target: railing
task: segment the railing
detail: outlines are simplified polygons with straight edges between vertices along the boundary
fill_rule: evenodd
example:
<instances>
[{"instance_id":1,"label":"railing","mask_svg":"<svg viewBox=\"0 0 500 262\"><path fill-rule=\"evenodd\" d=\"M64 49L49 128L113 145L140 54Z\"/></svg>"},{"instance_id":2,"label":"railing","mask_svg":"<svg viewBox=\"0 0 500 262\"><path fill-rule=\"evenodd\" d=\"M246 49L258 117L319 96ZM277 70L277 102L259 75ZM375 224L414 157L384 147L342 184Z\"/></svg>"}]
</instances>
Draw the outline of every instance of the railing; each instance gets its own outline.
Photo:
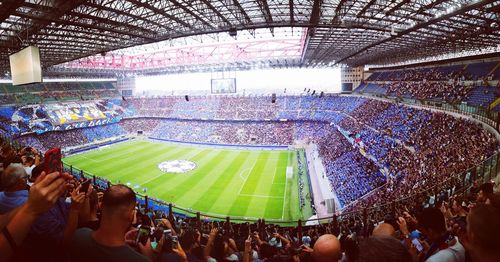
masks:
<instances>
[{"instance_id":1,"label":"railing","mask_svg":"<svg viewBox=\"0 0 500 262\"><path fill-rule=\"evenodd\" d=\"M415 203L429 203L429 198L434 197L434 204L438 202L440 197L449 196L466 192L470 189L474 182L482 183L490 180L496 177L500 172L500 155L497 151L495 154L478 164L461 173L450 176L441 182L423 190L415 192L410 195L402 197L398 199L381 205L377 204L370 207L354 210L348 210L344 212L335 214L329 217L324 217L306 220L290 221L277 220L251 219L243 217L232 217L214 214L203 213L175 205L175 204L152 198L143 193L137 192L138 202L146 210L155 210L164 212L170 219L174 216L194 217L199 221L205 220L214 221L222 221L240 223L248 222L261 224L267 222L284 226L296 226L300 229L307 223L331 223L333 227L338 229L342 220L349 218L361 218L365 227L368 223L368 218L376 218L380 213L388 214L386 213L396 214L399 207L410 207L415 205ZM77 177L83 177L92 179L93 185L103 189L109 187L113 184L105 179L86 172L70 165L63 163L65 170Z\"/></svg>"}]
</instances>

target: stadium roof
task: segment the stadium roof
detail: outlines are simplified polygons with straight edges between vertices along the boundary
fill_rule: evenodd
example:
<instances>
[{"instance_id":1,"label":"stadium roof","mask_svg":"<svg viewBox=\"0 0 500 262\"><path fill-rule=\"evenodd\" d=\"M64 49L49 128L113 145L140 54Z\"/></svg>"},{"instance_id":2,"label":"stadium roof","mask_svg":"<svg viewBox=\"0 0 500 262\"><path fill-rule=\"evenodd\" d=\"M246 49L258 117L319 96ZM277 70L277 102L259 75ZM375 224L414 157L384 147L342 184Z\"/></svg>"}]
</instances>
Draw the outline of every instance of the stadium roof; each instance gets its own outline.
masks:
<instances>
[{"instance_id":1,"label":"stadium roof","mask_svg":"<svg viewBox=\"0 0 500 262\"><path fill-rule=\"evenodd\" d=\"M256 59L270 64L300 66L341 64L355 65L395 63L451 53L498 49L500 41L499 21L500 1L490 0L389 0L337 0L330 1L316 0L168 0L163 1L145 0L5 0L0 2L0 73L8 70L8 55L27 45L40 46L44 68L97 54L110 55L117 67L118 58L123 60L145 58L137 64L155 65L154 59L134 50L110 52L129 47L165 41L170 43L184 37L197 40L199 44L210 43L214 49L218 49L217 42L222 45L222 50L241 48L238 43L227 42L228 34L237 31L236 39L247 42L254 39L258 46L251 44L256 50L270 47L261 38L275 45L270 49L290 48L291 52L265 58L262 54ZM252 66L236 59L228 58L219 62L207 60L208 64L244 66ZM64 70L71 71L75 66L76 62L57 67L52 67L51 71ZM125 67L103 68L107 70L137 70L134 66ZM190 46L184 45L172 45L180 54ZM80 68L87 70L95 69L99 61L94 61L94 65ZM171 50L162 49L165 58ZM204 50L200 56L208 54ZM81 66L85 60L79 60Z\"/></svg>"}]
</instances>

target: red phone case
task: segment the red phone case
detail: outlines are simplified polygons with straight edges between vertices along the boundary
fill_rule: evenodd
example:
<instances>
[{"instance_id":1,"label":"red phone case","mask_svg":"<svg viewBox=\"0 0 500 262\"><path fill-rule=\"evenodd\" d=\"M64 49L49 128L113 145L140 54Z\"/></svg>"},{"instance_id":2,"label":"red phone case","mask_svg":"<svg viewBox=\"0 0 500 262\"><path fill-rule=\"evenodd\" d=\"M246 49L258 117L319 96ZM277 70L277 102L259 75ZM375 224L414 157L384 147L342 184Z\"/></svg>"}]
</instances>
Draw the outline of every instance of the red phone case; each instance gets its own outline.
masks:
<instances>
[{"instance_id":1,"label":"red phone case","mask_svg":"<svg viewBox=\"0 0 500 262\"><path fill-rule=\"evenodd\" d=\"M49 173L57 172L62 173L62 161L61 159L62 157L60 148L54 148L49 150L45 153L44 162L45 167L44 169L46 174L51 174Z\"/></svg>"}]
</instances>

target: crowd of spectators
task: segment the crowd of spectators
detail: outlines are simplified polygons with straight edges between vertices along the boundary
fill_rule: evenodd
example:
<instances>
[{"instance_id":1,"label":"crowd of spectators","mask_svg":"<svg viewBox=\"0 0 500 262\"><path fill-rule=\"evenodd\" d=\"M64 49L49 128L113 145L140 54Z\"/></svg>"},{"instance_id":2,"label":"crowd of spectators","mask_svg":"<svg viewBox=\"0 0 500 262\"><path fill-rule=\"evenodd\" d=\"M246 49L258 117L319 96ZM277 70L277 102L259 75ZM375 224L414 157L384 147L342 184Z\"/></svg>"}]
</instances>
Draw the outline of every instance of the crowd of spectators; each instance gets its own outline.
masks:
<instances>
[{"instance_id":1,"label":"crowd of spectators","mask_svg":"<svg viewBox=\"0 0 500 262\"><path fill-rule=\"evenodd\" d=\"M131 118L129 119L124 119L119 123L121 127L125 130L126 133L133 134L137 134L137 132L142 131L143 133L148 135L152 133L159 124L161 121L161 119L155 118Z\"/></svg>"},{"instance_id":2,"label":"crowd of spectators","mask_svg":"<svg viewBox=\"0 0 500 262\"><path fill-rule=\"evenodd\" d=\"M9 104L14 104L16 101L15 96L7 94L0 94L0 104L4 104L2 105Z\"/></svg>"},{"instance_id":3,"label":"crowd of spectators","mask_svg":"<svg viewBox=\"0 0 500 262\"><path fill-rule=\"evenodd\" d=\"M82 146L94 142L127 134L127 132L118 124L111 124L86 128L71 129L64 131L58 131L46 132L39 135L35 134L30 134L18 137L16 141L23 144L38 148L45 151L51 148L58 147L64 148Z\"/></svg>"},{"instance_id":4,"label":"crowd of spectators","mask_svg":"<svg viewBox=\"0 0 500 262\"><path fill-rule=\"evenodd\" d=\"M153 137L172 140L191 142L216 143L223 144L244 144L271 145L289 145L293 144L293 124L289 123L263 122L247 122L217 121L185 120L161 120L152 133Z\"/></svg>"},{"instance_id":5,"label":"crowd of spectators","mask_svg":"<svg viewBox=\"0 0 500 262\"><path fill-rule=\"evenodd\" d=\"M85 179L66 173L45 174L42 154L37 149L16 146L9 141L0 140L1 151L0 202L0 261L245 261L458 261L497 261L500 255L496 239L500 233L500 193L494 193L494 183L474 184L467 190L451 189L444 187L420 198L392 204L390 209L337 216L327 224L297 227L293 226L280 226L262 221L242 223L219 222L152 209L139 201L133 190L124 185L102 186L91 186L82 190ZM34 165L29 175L26 168ZM465 184L458 180L453 183ZM29 158L37 158L33 163Z\"/></svg>"},{"instance_id":6,"label":"crowd of spectators","mask_svg":"<svg viewBox=\"0 0 500 262\"><path fill-rule=\"evenodd\" d=\"M391 82L387 87L387 93L393 95L403 97L409 97L417 99L436 99L443 100L449 103L458 103L465 99L467 94L473 89L473 86L467 85L457 82L444 82L422 81L399 81L395 82Z\"/></svg>"},{"instance_id":7,"label":"crowd of spectators","mask_svg":"<svg viewBox=\"0 0 500 262\"><path fill-rule=\"evenodd\" d=\"M466 66L460 65L443 66L397 70L374 72L367 80L368 84L360 85L359 92L377 93L394 96L417 99L442 101L453 104L457 104L463 102L469 102L469 98L474 97L474 91L483 86L490 86L489 81L494 80L494 74L492 71L496 66L496 62L480 63L470 64ZM379 83L372 83L376 81Z\"/></svg>"},{"instance_id":8,"label":"crowd of spectators","mask_svg":"<svg viewBox=\"0 0 500 262\"><path fill-rule=\"evenodd\" d=\"M237 120L261 120L265 119L276 120L280 119L299 120L320 120L329 121L341 117L337 112L351 112L366 101L366 99L358 97L328 96L321 99L317 97L307 96L278 96L273 104L270 96L252 96L244 97L222 96L218 97L208 96L190 96L187 102L184 97L129 98L127 102L139 116L148 117L163 117L181 119L214 119Z\"/></svg>"},{"instance_id":9,"label":"crowd of spectators","mask_svg":"<svg viewBox=\"0 0 500 262\"><path fill-rule=\"evenodd\" d=\"M83 133L85 136L88 142L92 142L102 140L104 139L116 137L126 134L126 132L119 123L115 123L111 124L99 126L91 128L87 128L83 129Z\"/></svg>"},{"instance_id":10,"label":"crowd of spectators","mask_svg":"<svg viewBox=\"0 0 500 262\"><path fill-rule=\"evenodd\" d=\"M17 141L45 150L59 145L63 147L83 145L93 141L129 133L135 134L140 131L157 138L190 142L217 143L229 144L290 145L299 140L316 143L332 186L343 205L349 205L376 188L388 182L384 188L354 206L361 207L378 202L383 198L392 199L410 194L416 189L425 189L446 179L451 175L459 173L484 160L498 149L498 143L492 135L476 124L441 113L422 110L386 102L356 97L333 96L321 98L307 97L278 97L276 104L281 110L275 115L294 111L297 116L306 116L307 121L303 120L290 121L237 121L203 120L191 110L191 118L198 120L178 119L141 118L124 119L118 124L34 135L21 136ZM205 111L204 116L216 116L221 112L228 112L234 105L233 116L244 110L233 104L239 103L245 106L249 117L259 115L254 110L265 112L264 108L269 105L266 97L254 97L245 102L244 98L225 99L221 97L217 97L204 100L199 97L192 97L189 102L182 97L169 98L139 98L126 100L129 105L140 108L166 106L172 115L182 116L180 112L189 112L189 103L193 103L197 111ZM354 146L348 142L345 136L336 130L334 125L338 125L344 131L356 137ZM374 157L375 160L361 156L358 148L353 146L360 147Z\"/></svg>"},{"instance_id":11,"label":"crowd of spectators","mask_svg":"<svg viewBox=\"0 0 500 262\"><path fill-rule=\"evenodd\" d=\"M370 76L369 80L386 81L455 81L453 82L460 81L474 80L485 76L481 76L473 75L465 70L464 70L463 66L457 65L459 66L430 67L432 68L418 68L401 70L387 71L382 72L377 75L376 79Z\"/></svg>"},{"instance_id":12,"label":"crowd of spectators","mask_svg":"<svg viewBox=\"0 0 500 262\"><path fill-rule=\"evenodd\" d=\"M380 186L385 182L385 178L378 169L374 162L364 156L349 143L345 137L335 129L329 131L328 135L320 140L315 141L318 146L319 154L325 167L327 177L331 184L339 200L341 207L347 205Z\"/></svg>"},{"instance_id":13,"label":"crowd of spectators","mask_svg":"<svg viewBox=\"0 0 500 262\"><path fill-rule=\"evenodd\" d=\"M350 114L354 116L362 116L364 128L359 134L365 150L376 158L377 162L387 168L389 172L388 183L383 189L357 203L355 207L360 208L376 205L387 199L395 199L414 194L416 191L427 190L436 185L446 184L448 179L454 175L460 173L485 160L498 151L498 142L493 135L485 130L478 124L462 119L458 119L443 113L418 110L392 104L387 106L383 102L373 100L369 108L360 107ZM349 131L354 129L340 121L341 128ZM356 131L360 128L354 125Z\"/></svg>"}]
</instances>

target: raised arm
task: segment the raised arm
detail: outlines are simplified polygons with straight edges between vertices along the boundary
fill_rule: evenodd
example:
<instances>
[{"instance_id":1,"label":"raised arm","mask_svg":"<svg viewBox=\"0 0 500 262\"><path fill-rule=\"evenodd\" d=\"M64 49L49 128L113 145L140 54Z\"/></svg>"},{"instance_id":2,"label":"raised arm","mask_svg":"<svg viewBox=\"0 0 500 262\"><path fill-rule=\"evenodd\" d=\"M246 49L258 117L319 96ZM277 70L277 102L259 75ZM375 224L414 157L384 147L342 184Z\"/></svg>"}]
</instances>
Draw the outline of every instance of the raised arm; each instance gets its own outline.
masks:
<instances>
[{"instance_id":1,"label":"raised arm","mask_svg":"<svg viewBox=\"0 0 500 262\"><path fill-rule=\"evenodd\" d=\"M21 244L28 233L31 226L38 216L51 208L58 199L66 190L65 179L56 172L48 175L42 174L37 180L30 190L27 203L20 207L6 227L2 229L2 234L0 234L0 261L9 261L14 249Z\"/></svg>"},{"instance_id":2,"label":"raised arm","mask_svg":"<svg viewBox=\"0 0 500 262\"><path fill-rule=\"evenodd\" d=\"M211 229L208 239L207 244L204 249L203 254L205 260L208 261L209 258L212 250L215 239L216 235L217 237L218 229L216 228L212 228L214 229Z\"/></svg>"}]
</instances>

